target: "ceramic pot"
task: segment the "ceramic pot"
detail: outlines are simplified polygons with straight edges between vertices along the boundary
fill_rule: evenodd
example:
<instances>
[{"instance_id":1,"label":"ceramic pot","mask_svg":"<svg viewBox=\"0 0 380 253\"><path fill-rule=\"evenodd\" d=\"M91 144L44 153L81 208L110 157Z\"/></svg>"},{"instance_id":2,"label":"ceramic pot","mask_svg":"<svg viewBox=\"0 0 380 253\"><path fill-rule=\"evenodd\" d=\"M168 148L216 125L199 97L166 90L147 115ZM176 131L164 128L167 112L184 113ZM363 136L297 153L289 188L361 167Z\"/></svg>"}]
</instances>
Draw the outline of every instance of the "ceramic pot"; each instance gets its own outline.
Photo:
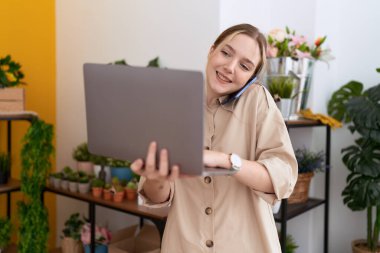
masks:
<instances>
[{"instance_id":1,"label":"ceramic pot","mask_svg":"<svg viewBox=\"0 0 380 253\"><path fill-rule=\"evenodd\" d=\"M367 241L362 239L358 239L360 240L356 240L352 241L351 245L352 247L352 252L355 253L380 253L380 241L379 243L376 251L374 252L373 252L369 249L368 249L367 245Z\"/></svg>"}]
</instances>

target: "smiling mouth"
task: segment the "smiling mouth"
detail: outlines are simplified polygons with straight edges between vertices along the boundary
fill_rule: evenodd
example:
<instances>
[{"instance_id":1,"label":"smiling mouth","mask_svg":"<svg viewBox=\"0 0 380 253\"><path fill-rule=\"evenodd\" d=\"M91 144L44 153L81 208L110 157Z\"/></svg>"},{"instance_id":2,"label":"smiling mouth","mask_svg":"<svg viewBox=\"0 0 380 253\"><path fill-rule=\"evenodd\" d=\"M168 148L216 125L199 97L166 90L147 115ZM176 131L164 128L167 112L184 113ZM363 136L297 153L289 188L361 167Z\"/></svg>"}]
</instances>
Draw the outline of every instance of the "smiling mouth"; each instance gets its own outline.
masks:
<instances>
[{"instance_id":1,"label":"smiling mouth","mask_svg":"<svg viewBox=\"0 0 380 253\"><path fill-rule=\"evenodd\" d=\"M232 83L232 81L224 75L217 71L216 70L216 75L218 78L219 79L224 82L231 83Z\"/></svg>"}]
</instances>

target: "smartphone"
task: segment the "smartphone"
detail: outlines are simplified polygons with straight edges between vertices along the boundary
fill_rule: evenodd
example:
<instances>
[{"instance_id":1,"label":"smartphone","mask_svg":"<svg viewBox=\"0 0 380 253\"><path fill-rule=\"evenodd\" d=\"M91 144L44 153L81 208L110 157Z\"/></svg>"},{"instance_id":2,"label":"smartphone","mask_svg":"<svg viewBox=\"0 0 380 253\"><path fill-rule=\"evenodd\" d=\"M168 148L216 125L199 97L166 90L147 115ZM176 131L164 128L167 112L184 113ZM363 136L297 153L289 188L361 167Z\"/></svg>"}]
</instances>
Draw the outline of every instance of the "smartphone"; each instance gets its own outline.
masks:
<instances>
[{"instance_id":1,"label":"smartphone","mask_svg":"<svg viewBox=\"0 0 380 253\"><path fill-rule=\"evenodd\" d=\"M234 100L238 99L244 92L247 88L251 86L257 79L257 76L255 76L248 80L248 81L241 89L229 95L222 103L222 104L226 104L233 101Z\"/></svg>"}]
</instances>

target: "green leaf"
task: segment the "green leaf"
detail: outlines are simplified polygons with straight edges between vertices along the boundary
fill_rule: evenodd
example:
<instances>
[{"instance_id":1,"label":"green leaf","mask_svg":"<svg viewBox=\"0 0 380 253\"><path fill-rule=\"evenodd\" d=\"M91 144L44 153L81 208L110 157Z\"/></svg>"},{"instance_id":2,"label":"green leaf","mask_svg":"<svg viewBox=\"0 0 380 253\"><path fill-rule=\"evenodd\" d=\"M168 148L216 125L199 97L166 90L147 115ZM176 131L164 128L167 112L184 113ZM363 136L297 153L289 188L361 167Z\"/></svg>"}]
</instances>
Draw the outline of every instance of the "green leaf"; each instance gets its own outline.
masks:
<instances>
[{"instance_id":1,"label":"green leaf","mask_svg":"<svg viewBox=\"0 0 380 253\"><path fill-rule=\"evenodd\" d=\"M346 105L350 99L354 97L359 96L362 94L363 86L363 84L359 82L355 81L350 81L350 82L344 85L338 90L334 92L328 104L328 114L338 120L343 121L347 123L350 122L350 118L347 116L346 111Z\"/></svg>"},{"instance_id":2,"label":"green leaf","mask_svg":"<svg viewBox=\"0 0 380 253\"><path fill-rule=\"evenodd\" d=\"M380 72L380 68L377 68L376 70L379 74Z\"/></svg>"},{"instance_id":3,"label":"green leaf","mask_svg":"<svg viewBox=\"0 0 380 253\"><path fill-rule=\"evenodd\" d=\"M160 66L159 61L159 57L157 57L149 61L148 66L149 67L155 67L159 68Z\"/></svg>"}]
</instances>

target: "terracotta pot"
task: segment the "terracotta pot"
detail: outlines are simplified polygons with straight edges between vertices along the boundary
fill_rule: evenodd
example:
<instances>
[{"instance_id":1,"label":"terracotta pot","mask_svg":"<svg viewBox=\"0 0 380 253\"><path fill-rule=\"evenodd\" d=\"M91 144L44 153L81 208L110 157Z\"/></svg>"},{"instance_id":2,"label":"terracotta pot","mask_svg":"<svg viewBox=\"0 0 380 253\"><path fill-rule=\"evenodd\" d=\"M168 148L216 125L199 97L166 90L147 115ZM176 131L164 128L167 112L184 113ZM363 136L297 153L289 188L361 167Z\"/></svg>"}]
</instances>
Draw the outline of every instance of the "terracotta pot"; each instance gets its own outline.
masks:
<instances>
[{"instance_id":1,"label":"terracotta pot","mask_svg":"<svg viewBox=\"0 0 380 253\"><path fill-rule=\"evenodd\" d=\"M303 203L307 201L308 200L309 190L311 180L314 175L313 171L308 173L302 173L298 174L298 178L296 184L292 193L288 199L288 203L290 204L299 203Z\"/></svg>"},{"instance_id":2,"label":"terracotta pot","mask_svg":"<svg viewBox=\"0 0 380 253\"><path fill-rule=\"evenodd\" d=\"M103 188L97 187L93 187L92 190L92 195L95 197L100 198L102 195Z\"/></svg>"},{"instance_id":3,"label":"terracotta pot","mask_svg":"<svg viewBox=\"0 0 380 253\"><path fill-rule=\"evenodd\" d=\"M138 190L134 189L127 188L125 189L126 195L127 200L133 201L137 199L137 191Z\"/></svg>"},{"instance_id":4,"label":"terracotta pot","mask_svg":"<svg viewBox=\"0 0 380 253\"><path fill-rule=\"evenodd\" d=\"M352 241L351 246L352 244L352 252L355 253L380 253L380 243L379 243L376 251L374 252L373 252L369 249L368 249L367 245L367 241L362 239L358 239L360 240L356 240Z\"/></svg>"},{"instance_id":5,"label":"terracotta pot","mask_svg":"<svg viewBox=\"0 0 380 253\"><path fill-rule=\"evenodd\" d=\"M120 192L115 192L113 198L114 202L122 202L124 198L124 191Z\"/></svg>"},{"instance_id":6,"label":"terracotta pot","mask_svg":"<svg viewBox=\"0 0 380 253\"><path fill-rule=\"evenodd\" d=\"M83 247L81 242L80 241L76 241L72 238L71 238L66 237L62 239L61 243L62 253L82 253L83 251Z\"/></svg>"},{"instance_id":7,"label":"terracotta pot","mask_svg":"<svg viewBox=\"0 0 380 253\"><path fill-rule=\"evenodd\" d=\"M88 175L94 175L94 164L92 162L86 161L77 161L77 170L85 173Z\"/></svg>"},{"instance_id":8,"label":"terracotta pot","mask_svg":"<svg viewBox=\"0 0 380 253\"><path fill-rule=\"evenodd\" d=\"M103 189L103 199L106 200L111 200L112 198L112 193L110 189Z\"/></svg>"}]
</instances>

